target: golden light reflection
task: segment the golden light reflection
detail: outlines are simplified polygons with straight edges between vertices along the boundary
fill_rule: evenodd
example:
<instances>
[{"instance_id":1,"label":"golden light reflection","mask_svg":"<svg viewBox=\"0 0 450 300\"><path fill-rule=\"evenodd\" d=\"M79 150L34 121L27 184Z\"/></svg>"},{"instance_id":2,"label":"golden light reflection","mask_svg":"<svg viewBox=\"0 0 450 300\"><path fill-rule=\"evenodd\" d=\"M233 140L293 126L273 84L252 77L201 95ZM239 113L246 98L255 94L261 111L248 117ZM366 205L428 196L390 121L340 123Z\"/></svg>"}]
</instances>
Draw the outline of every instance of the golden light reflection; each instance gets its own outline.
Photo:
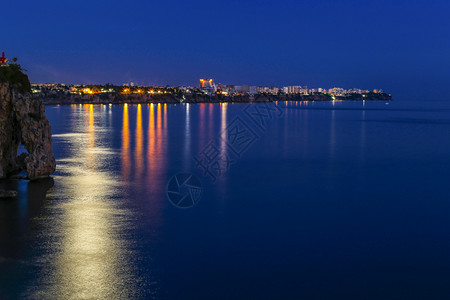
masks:
<instances>
[{"instance_id":1,"label":"golden light reflection","mask_svg":"<svg viewBox=\"0 0 450 300\"><path fill-rule=\"evenodd\" d=\"M162 118L167 119L166 111L164 108L164 117L163 114L163 110L162 105L155 105L151 104L149 114L148 140L147 155L147 175L146 180L150 189L150 193L159 195L165 193L166 183L166 169L165 165L167 164L167 135L168 129L162 127ZM167 201L160 201L156 198L149 197L149 203L154 217L155 224L159 224L163 222L160 214L162 206L166 205ZM156 121L155 118L155 107L156 109Z\"/></svg>"},{"instance_id":2,"label":"golden light reflection","mask_svg":"<svg viewBox=\"0 0 450 300\"><path fill-rule=\"evenodd\" d=\"M167 131L167 103L164 103L164 127Z\"/></svg>"},{"instance_id":3,"label":"golden light reflection","mask_svg":"<svg viewBox=\"0 0 450 300\"><path fill-rule=\"evenodd\" d=\"M101 139L102 133L95 137L94 106L84 106L79 116L83 122L74 118L72 128L73 133L54 135L54 139L61 139L68 144L71 151L67 158L57 160L60 175L55 175L58 188L50 191L49 196L59 200L55 208L58 212L57 225L53 224L47 229L43 229L41 234L48 235L48 244L42 247L48 247L45 256L41 258L45 262L47 271L42 274L41 280L47 284L32 293L31 298L36 299L113 299L120 295L125 298L131 298L136 287L133 283L137 281L132 272L126 237L123 233L127 230L124 225L129 217L129 212L120 208L114 200L118 192L118 181L107 167L114 152L109 149L96 146L95 139ZM126 123L129 118L124 118L124 129ZM95 166L91 166L93 160Z\"/></svg>"},{"instance_id":4,"label":"golden light reflection","mask_svg":"<svg viewBox=\"0 0 450 300\"><path fill-rule=\"evenodd\" d=\"M87 149L90 150L86 152L86 164L87 168L91 169L95 169L96 162L95 151L95 131L94 106L91 104L84 104L83 109L85 117L85 122L87 129Z\"/></svg>"},{"instance_id":5,"label":"golden light reflection","mask_svg":"<svg viewBox=\"0 0 450 300\"><path fill-rule=\"evenodd\" d=\"M148 168L147 170L150 174L153 167L155 167L153 165L155 162L155 149L156 141L155 130L154 109L154 104L152 103L150 104L149 119L148 135L147 158Z\"/></svg>"},{"instance_id":6,"label":"golden light reflection","mask_svg":"<svg viewBox=\"0 0 450 300\"><path fill-rule=\"evenodd\" d=\"M89 148L91 148L91 149L95 147L95 138L94 119L94 109L92 104L90 105L89 106L89 125L88 129L89 137Z\"/></svg>"},{"instance_id":7,"label":"golden light reflection","mask_svg":"<svg viewBox=\"0 0 450 300\"><path fill-rule=\"evenodd\" d=\"M162 134L162 118L161 113L162 115L162 109L160 104L158 102L157 111L157 148L158 154L161 154Z\"/></svg>"},{"instance_id":8,"label":"golden light reflection","mask_svg":"<svg viewBox=\"0 0 450 300\"><path fill-rule=\"evenodd\" d=\"M162 119L161 116L161 105L162 104L158 103L157 108L157 127L158 131L161 130Z\"/></svg>"},{"instance_id":9,"label":"golden light reflection","mask_svg":"<svg viewBox=\"0 0 450 300\"><path fill-rule=\"evenodd\" d=\"M130 140L128 112L128 105L124 103L123 111L123 115L122 138L122 143L121 154L122 160L121 158L122 164L122 175L124 179L128 179L130 175L131 166L130 157Z\"/></svg>"},{"instance_id":10,"label":"golden light reflection","mask_svg":"<svg viewBox=\"0 0 450 300\"><path fill-rule=\"evenodd\" d=\"M79 167L72 167L70 171L72 176L65 177L62 182L65 187L73 187L65 192L72 200L62 205L63 217L63 222L60 229L62 236L60 256L56 257L57 271L55 275L60 290L56 293L60 298L103 299L114 297L120 286L124 287L119 271L127 268L122 257L126 254L121 252L120 240L115 231L120 212L109 203L107 198L112 197L115 182L108 178L106 174L83 170Z\"/></svg>"},{"instance_id":11,"label":"golden light reflection","mask_svg":"<svg viewBox=\"0 0 450 300\"><path fill-rule=\"evenodd\" d=\"M142 122L142 115L141 104L138 104L137 110L136 123L136 145L135 158L136 172L136 176L138 177L142 176L143 166L143 139L144 139L143 135Z\"/></svg>"}]
</instances>

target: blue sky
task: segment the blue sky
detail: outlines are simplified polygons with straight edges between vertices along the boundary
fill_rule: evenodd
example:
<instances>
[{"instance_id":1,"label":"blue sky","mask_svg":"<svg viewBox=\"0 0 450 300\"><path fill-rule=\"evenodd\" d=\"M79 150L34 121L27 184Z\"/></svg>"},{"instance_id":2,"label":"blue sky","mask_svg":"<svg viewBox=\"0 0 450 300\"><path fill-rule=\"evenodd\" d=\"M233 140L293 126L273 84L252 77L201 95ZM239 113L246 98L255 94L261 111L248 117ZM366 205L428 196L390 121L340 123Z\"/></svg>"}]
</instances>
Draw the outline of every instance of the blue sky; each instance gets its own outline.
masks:
<instances>
[{"instance_id":1,"label":"blue sky","mask_svg":"<svg viewBox=\"0 0 450 300\"><path fill-rule=\"evenodd\" d=\"M406 1L323 0L307 1L234 1L185 1L177 0L155 1L84 1L68 2L50 0L16 4L12 1L2 5L7 14L2 13L0 47L9 57L16 56L28 72L31 82L98 83L120 83L132 81L141 84L168 85L197 85L199 77L213 77L218 82L228 84L270 85L306 85L310 87L381 88L393 94L395 99L416 100L449 100L447 89L450 84L450 2L441 0L429 1L414 0Z\"/></svg>"}]
</instances>

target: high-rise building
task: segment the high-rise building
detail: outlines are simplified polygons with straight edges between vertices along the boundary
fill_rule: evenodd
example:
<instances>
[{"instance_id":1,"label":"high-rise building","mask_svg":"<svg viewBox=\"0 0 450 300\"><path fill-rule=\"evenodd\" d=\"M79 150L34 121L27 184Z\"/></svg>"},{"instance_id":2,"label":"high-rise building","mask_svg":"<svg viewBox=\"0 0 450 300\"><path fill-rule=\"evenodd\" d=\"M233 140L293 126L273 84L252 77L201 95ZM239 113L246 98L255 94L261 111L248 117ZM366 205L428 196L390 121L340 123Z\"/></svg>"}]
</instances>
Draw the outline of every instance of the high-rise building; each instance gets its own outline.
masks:
<instances>
[{"instance_id":1,"label":"high-rise building","mask_svg":"<svg viewBox=\"0 0 450 300\"><path fill-rule=\"evenodd\" d=\"M200 79L200 88L211 88L215 86L214 84L214 80L212 79Z\"/></svg>"},{"instance_id":2,"label":"high-rise building","mask_svg":"<svg viewBox=\"0 0 450 300\"><path fill-rule=\"evenodd\" d=\"M215 84L213 79L200 79L200 89L208 93L209 94L211 94L217 91L217 88Z\"/></svg>"},{"instance_id":3,"label":"high-rise building","mask_svg":"<svg viewBox=\"0 0 450 300\"><path fill-rule=\"evenodd\" d=\"M286 86L288 87L283 87L283 92L286 94L297 94L302 92L302 87L300 86Z\"/></svg>"}]
</instances>

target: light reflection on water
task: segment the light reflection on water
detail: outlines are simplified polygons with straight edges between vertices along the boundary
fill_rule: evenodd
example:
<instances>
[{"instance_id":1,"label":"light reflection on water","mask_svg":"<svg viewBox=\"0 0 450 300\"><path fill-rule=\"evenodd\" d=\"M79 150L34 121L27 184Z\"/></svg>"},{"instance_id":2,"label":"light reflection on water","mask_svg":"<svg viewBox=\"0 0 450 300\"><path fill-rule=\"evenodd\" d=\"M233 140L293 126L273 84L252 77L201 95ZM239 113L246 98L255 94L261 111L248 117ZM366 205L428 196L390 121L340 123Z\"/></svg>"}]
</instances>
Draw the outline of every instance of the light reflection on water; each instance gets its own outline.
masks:
<instances>
[{"instance_id":1,"label":"light reflection on water","mask_svg":"<svg viewBox=\"0 0 450 300\"><path fill-rule=\"evenodd\" d=\"M356 289L361 298L371 299L358 286L376 290L382 284L396 283L400 290L412 282L399 280L412 273L430 288L442 281L441 292L447 284L445 274L437 272L429 284L423 273L411 268L416 262L448 272L450 244L441 236L448 236L448 177L450 144L446 135L448 112L412 110L387 110L382 103L322 103L282 102L283 117L273 122L249 150L230 167L229 171L214 184L196 168L193 159L209 142L214 141L223 155L232 155L220 135L245 106L234 104L165 105L159 104L114 106L104 105L77 105L46 108L54 131L54 145L58 168L53 181L31 182L14 181L8 184L19 189L19 200L0 203L0 283L0 296L61 299L162 298L240 298L288 297L334 299ZM189 211L179 211L165 200L167 179L179 171L195 172L204 184L204 196L199 205ZM390 295L381 291L380 298ZM411 254L414 247L421 250Z\"/></svg>"},{"instance_id":2,"label":"light reflection on water","mask_svg":"<svg viewBox=\"0 0 450 300\"><path fill-rule=\"evenodd\" d=\"M135 285L136 279L131 271L131 251L128 239L124 232L132 218L129 211L114 200L120 186L119 176L106 169L108 161L115 156L115 152L100 145L96 140L96 133L109 134L108 129L96 130L96 115L93 105L85 105L79 116L85 115L85 122L81 123L74 117L72 127L74 134L54 134L55 143L63 143L71 154L68 158L58 159L58 174L55 178L56 188L49 192L48 197L57 200L57 204L52 208L56 214L42 233L47 243L41 246L45 249L44 255L37 259L45 266L39 281L42 285L29 291L31 298L88 299L109 299L119 297L131 297L137 289ZM77 111L77 107L72 107Z\"/></svg>"},{"instance_id":3,"label":"light reflection on water","mask_svg":"<svg viewBox=\"0 0 450 300\"><path fill-rule=\"evenodd\" d=\"M31 255L27 259L27 271L20 272L16 265L23 262L13 258L8 248L0 253L0 264L9 261L18 272L17 286L4 296L15 295L36 299L89 299L144 298L154 297L159 283L152 277L151 256L139 257L135 255L137 250L136 229L140 215L133 206L137 205L151 219L148 223L148 235L158 239L158 230L163 224L162 211L166 206L164 199L167 170L168 125L167 104L133 106L75 105L68 107L53 107L53 112L58 115L57 123L53 122L54 142L58 168L54 177L56 184L47 194L48 203L39 209L44 209L43 216L27 215L27 206L30 200L41 205L49 186L44 181L29 183L20 181L17 187L20 191L20 207L17 211L21 220L20 227L6 218L1 220L7 223L2 228L15 228L14 233L21 229L20 237L28 234L27 222L31 216L39 228L36 233ZM9 239L7 243L21 249L25 257L24 244L17 244L16 240ZM4 289L0 287L0 298L3 298ZM0 270L0 279L7 275ZM112 112L118 109L122 110L119 115ZM12 189L16 184L12 183L6 183ZM59 117L61 110L65 115Z\"/></svg>"},{"instance_id":4,"label":"light reflection on water","mask_svg":"<svg viewBox=\"0 0 450 300\"><path fill-rule=\"evenodd\" d=\"M142 175L144 165L143 162L143 143L144 139L143 135L142 114L142 109L141 104L138 104L136 114L136 134L135 138L136 144L135 159L136 165L136 169L135 173L137 177L141 177Z\"/></svg>"},{"instance_id":5,"label":"light reflection on water","mask_svg":"<svg viewBox=\"0 0 450 300\"><path fill-rule=\"evenodd\" d=\"M121 159L122 163L122 176L125 178L129 178L129 176L131 169L130 145L129 121L128 118L129 117L128 112L128 105L124 103L123 111L123 115L122 138L122 145L121 149L122 153Z\"/></svg>"},{"instance_id":6,"label":"light reflection on water","mask_svg":"<svg viewBox=\"0 0 450 300\"><path fill-rule=\"evenodd\" d=\"M225 103L221 104L221 124L220 133L221 137L220 148L221 156L223 157L228 154L227 153L227 147L226 142L228 137L226 127L227 129L227 109L228 103Z\"/></svg>"},{"instance_id":7,"label":"light reflection on water","mask_svg":"<svg viewBox=\"0 0 450 300\"><path fill-rule=\"evenodd\" d=\"M192 141L191 134L191 126L190 119L191 121L190 108L191 104L187 103L185 105L184 103L186 113L185 122L184 148L184 152L183 167L182 165L183 171L186 171L189 167L189 159L191 156L191 139Z\"/></svg>"}]
</instances>

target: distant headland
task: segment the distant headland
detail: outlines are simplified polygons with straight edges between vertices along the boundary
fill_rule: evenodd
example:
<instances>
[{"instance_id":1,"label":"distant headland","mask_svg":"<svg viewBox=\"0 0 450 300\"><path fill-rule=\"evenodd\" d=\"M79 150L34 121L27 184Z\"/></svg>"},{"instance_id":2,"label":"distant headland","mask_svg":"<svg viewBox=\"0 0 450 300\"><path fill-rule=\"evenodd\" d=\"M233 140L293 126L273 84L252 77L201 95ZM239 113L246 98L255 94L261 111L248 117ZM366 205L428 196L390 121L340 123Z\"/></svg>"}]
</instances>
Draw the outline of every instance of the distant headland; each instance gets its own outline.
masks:
<instances>
[{"instance_id":1,"label":"distant headland","mask_svg":"<svg viewBox=\"0 0 450 300\"><path fill-rule=\"evenodd\" d=\"M213 79L200 79L200 87L184 86L173 87L169 86L162 87L148 86L136 86L133 82L124 84L120 86L110 84L100 85L49 84L32 84L33 96L40 99L46 104L103 104L142 103L240 103L286 101L341 101L345 100L358 101L388 101L392 100L392 96L379 90L344 89L340 88L324 89L310 89L306 86L268 87L244 86L214 84Z\"/></svg>"}]
</instances>

